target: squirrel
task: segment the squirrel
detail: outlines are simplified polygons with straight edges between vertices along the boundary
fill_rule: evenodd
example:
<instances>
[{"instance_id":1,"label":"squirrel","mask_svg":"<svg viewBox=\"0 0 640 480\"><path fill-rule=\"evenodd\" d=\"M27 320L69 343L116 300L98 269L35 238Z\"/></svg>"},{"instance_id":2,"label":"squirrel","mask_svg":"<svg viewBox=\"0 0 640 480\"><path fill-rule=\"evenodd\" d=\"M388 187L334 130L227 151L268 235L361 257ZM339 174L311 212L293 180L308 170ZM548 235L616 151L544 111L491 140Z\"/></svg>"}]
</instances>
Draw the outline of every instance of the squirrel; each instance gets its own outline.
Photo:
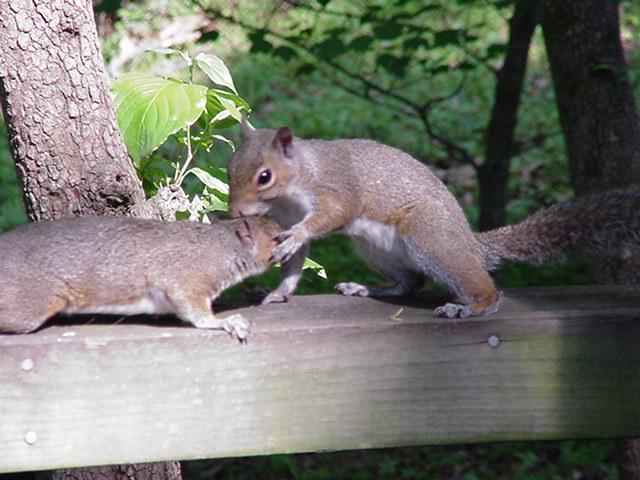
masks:
<instances>
[{"instance_id":1,"label":"squirrel","mask_svg":"<svg viewBox=\"0 0 640 480\"><path fill-rule=\"evenodd\" d=\"M0 277L3 283L0 293L0 332L27 333L36 330L55 314L104 313L128 315L143 314L175 314L182 320L199 328L222 329L241 341L246 340L249 330L249 322L237 314L220 320L212 312L211 303L222 291L249 276L261 273L272 265L271 254L276 244L273 239L282 229L275 221L265 218L252 218L218 221L209 225L192 221L172 222L127 217L87 216L28 224L0 235Z\"/></svg>"},{"instance_id":2,"label":"squirrel","mask_svg":"<svg viewBox=\"0 0 640 480\"><path fill-rule=\"evenodd\" d=\"M359 253L374 270L395 281L395 285L387 288L365 286L352 282L339 283L336 287L343 295L368 296L402 296L420 288L426 276L444 285L457 297L457 303L447 303L434 309L435 316L451 318L490 314L498 311L501 295L489 273L507 259L538 264L562 259L571 248L605 253L610 248L640 243L640 188L588 196L539 211L521 223L475 234L455 198L445 185L427 166L403 151L371 140L357 139L327 140L307 140L295 137L290 128L251 130L245 120L242 125L243 143L228 163L231 217L269 214L287 229L276 236L279 245L274 249L273 260L283 262L281 284L265 298L263 303L287 301L297 286L310 240L335 232L345 233L352 238Z\"/></svg>"}]
</instances>

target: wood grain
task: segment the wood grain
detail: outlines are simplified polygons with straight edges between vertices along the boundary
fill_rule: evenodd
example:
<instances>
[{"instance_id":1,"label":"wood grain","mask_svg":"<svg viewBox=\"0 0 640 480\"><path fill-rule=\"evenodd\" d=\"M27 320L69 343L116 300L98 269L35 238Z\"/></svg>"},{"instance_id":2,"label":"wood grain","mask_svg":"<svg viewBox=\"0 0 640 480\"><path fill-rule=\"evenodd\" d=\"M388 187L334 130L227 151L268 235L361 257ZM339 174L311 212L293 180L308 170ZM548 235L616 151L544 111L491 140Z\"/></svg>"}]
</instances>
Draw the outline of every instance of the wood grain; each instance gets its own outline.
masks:
<instances>
[{"instance_id":1,"label":"wood grain","mask_svg":"<svg viewBox=\"0 0 640 480\"><path fill-rule=\"evenodd\" d=\"M255 323L248 345L239 345L221 332L148 324L103 324L52 326L32 335L0 335L0 468L2 472L122 463L293 452L484 441L640 436L640 291L618 287L579 287L509 291L500 313L487 318L452 320L432 318L426 304L413 300L409 304L335 296L296 296L289 304L235 309L219 314L242 313Z\"/></svg>"}]
</instances>

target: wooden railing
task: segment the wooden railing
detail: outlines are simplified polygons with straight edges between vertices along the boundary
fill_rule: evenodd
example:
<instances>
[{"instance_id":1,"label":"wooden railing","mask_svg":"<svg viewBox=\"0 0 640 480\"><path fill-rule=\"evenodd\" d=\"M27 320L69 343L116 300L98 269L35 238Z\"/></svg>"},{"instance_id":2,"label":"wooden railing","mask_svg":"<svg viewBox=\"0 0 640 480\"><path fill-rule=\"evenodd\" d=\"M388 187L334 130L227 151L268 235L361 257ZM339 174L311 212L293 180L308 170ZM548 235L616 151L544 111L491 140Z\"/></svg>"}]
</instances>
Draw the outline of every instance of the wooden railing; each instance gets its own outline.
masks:
<instances>
[{"instance_id":1,"label":"wooden railing","mask_svg":"<svg viewBox=\"0 0 640 480\"><path fill-rule=\"evenodd\" d=\"M296 297L288 304L240 309L255 324L248 344L242 346L223 333L186 327L136 324L73 324L48 327L33 335L0 335L0 472L125 463L293 452L488 441L640 436L640 288L611 287L564 287L508 291L500 313L484 318L450 320L433 318L427 305L321 295Z\"/></svg>"}]
</instances>

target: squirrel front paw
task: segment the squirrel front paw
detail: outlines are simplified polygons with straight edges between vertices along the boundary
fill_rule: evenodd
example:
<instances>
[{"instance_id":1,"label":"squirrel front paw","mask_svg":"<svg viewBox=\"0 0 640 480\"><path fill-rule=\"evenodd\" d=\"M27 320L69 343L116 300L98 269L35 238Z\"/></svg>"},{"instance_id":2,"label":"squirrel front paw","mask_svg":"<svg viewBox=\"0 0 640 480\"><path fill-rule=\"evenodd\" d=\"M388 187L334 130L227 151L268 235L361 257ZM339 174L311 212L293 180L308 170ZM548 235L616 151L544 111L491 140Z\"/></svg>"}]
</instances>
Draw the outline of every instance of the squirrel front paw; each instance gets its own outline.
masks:
<instances>
[{"instance_id":1,"label":"squirrel front paw","mask_svg":"<svg viewBox=\"0 0 640 480\"><path fill-rule=\"evenodd\" d=\"M367 286L359 284L355 282L342 282L335 285L335 287L342 295L347 296L355 296L366 297L370 295L369 289Z\"/></svg>"},{"instance_id":2,"label":"squirrel front paw","mask_svg":"<svg viewBox=\"0 0 640 480\"><path fill-rule=\"evenodd\" d=\"M233 337L237 339L242 343L246 342L250 332L250 322L241 315L239 314L233 314L228 317L221 319L223 323L223 329Z\"/></svg>"},{"instance_id":3,"label":"squirrel front paw","mask_svg":"<svg viewBox=\"0 0 640 480\"><path fill-rule=\"evenodd\" d=\"M189 317L188 321L193 324L196 328L205 329L222 329L234 338L238 339L241 343L246 342L249 335L251 323L240 314L234 314L224 318L220 318L209 313L193 317Z\"/></svg>"},{"instance_id":4,"label":"squirrel front paw","mask_svg":"<svg viewBox=\"0 0 640 480\"><path fill-rule=\"evenodd\" d=\"M271 261L283 263L290 259L304 244L307 240L306 229L303 227L294 227L276 235L274 239L279 243L274 249L271 256Z\"/></svg>"}]
</instances>

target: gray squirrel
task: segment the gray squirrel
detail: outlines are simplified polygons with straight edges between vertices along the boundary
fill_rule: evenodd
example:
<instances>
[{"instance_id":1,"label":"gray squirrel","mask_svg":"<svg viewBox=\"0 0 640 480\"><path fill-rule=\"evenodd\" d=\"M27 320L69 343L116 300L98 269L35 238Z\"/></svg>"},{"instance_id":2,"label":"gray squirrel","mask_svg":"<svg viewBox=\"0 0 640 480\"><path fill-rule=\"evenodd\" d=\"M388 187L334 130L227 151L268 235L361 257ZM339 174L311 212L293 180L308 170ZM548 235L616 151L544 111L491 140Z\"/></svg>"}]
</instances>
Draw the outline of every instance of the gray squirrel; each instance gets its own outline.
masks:
<instances>
[{"instance_id":1,"label":"gray squirrel","mask_svg":"<svg viewBox=\"0 0 640 480\"><path fill-rule=\"evenodd\" d=\"M275 221L264 218L253 218L218 221L210 225L190 221L172 222L125 217L100 216L71 218L27 224L0 235L0 277L3 283L0 289L0 332L28 333L36 330L56 313L106 313L127 315L174 313L182 320L199 328L222 329L240 340L246 340L250 324L238 313L219 320L212 312L211 303L222 291L249 276L261 273L272 265L271 254L277 243L273 240L282 229Z\"/></svg>"},{"instance_id":2,"label":"gray squirrel","mask_svg":"<svg viewBox=\"0 0 640 480\"><path fill-rule=\"evenodd\" d=\"M243 143L228 164L231 216L271 215L287 229L277 235L273 260L283 262L281 284L264 299L265 303L286 301L293 293L301 276L302 265L312 239L336 232L342 232L352 237L360 254L371 267L396 282L392 287L384 288L367 286L352 282L341 283L335 286L344 295L369 296L397 296L407 294L421 286L424 278L429 277L446 286L458 298L458 303L448 303L435 309L434 315L449 318L482 315L498 311L501 295L488 272L497 268L505 259L539 264L562 259L568 250L575 248L599 252L640 242L640 189L617 191L586 197L539 211L520 223L481 233L474 233L455 198L443 183L424 165L403 151L369 140L356 139L336 140L306 140L295 137L289 128L252 130L243 122Z\"/></svg>"}]
</instances>

